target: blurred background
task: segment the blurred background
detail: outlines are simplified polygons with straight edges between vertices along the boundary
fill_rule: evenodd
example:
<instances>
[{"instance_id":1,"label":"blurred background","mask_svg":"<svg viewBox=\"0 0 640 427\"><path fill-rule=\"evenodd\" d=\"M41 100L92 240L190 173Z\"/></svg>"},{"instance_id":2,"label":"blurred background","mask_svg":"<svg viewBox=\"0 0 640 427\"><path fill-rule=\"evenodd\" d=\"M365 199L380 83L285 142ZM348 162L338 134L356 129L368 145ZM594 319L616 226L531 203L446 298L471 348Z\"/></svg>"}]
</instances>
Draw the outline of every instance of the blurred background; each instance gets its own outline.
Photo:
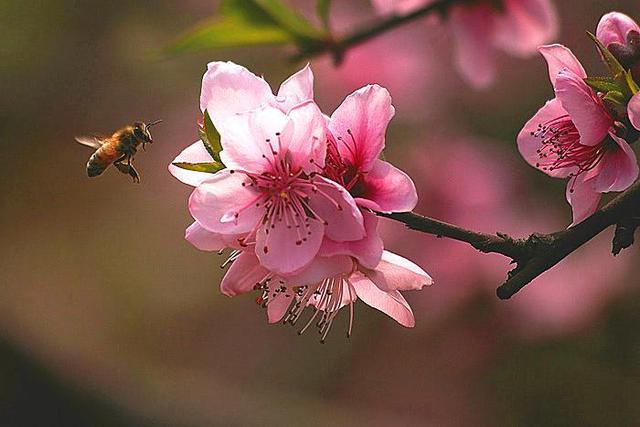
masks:
<instances>
[{"instance_id":1,"label":"blurred background","mask_svg":"<svg viewBox=\"0 0 640 427\"><path fill-rule=\"evenodd\" d=\"M404 329L386 316L357 303L354 336L344 339L347 315L343 313L323 346L313 332L298 337L294 328L267 325L264 311L248 296L229 299L218 293L222 257L198 251L183 240L184 228L191 223L186 204L190 189L169 176L166 166L182 148L197 139L198 98L202 73L210 60L233 60L262 75L275 87L302 64L289 64L285 46L223 50L158 59L153 54L201 20L216 14L217 2L204 0L24 1L0 1L0 319L0 426L14 426L405 425L479 426L484 425L635 426L640 418L640 253L637 245L614 259L610 253L610 229L507 302L498 301L494 293L509 267L503 257L479 254L463 244L409 232L396 224L384 225L387 247L416 261L436 279L437 286L406 295L416 313L416 329ZM387 158L414 177L421 200L418 212L475 229L519 235L559 230L570 223L570 210L564 201L564 183L533 170L519 157L514 140L523 123L553 94L541 57L522 60L501 56L499 81L487 91L472 91L452 70L450 33L423 19L352 50L341 68L335 69L327 57L313 59L318 103L329 114L349 92L371 82L390 88L397 111L387 137ZM96 132L109 133L133 120L165 120L153 130L156 143L136 158L143 182L138 186L112 169L93 181L85 176L85 163L92 151L73 142L74 135ZM590 71L603 71L585 31L593 31L602 13L616 9L640 19L640 8L635 0L556 2L562 24L558 41L570 46ZM338 30L347 30L375 16L369 1L334 2L333 19ZM313 12L311 1L292 1L300 11Z\"/></svg>"}]
</instances>

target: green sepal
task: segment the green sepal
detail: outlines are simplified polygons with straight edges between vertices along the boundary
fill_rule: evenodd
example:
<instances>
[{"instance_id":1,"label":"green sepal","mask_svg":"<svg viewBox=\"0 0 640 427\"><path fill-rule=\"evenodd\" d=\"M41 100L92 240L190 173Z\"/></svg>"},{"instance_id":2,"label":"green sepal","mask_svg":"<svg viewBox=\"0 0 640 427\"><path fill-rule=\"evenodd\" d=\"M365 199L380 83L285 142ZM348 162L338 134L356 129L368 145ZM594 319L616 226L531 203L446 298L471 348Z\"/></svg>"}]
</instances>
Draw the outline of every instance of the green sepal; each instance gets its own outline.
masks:
<instances>
[{"instance_id":1,"label":"green sepal","mask_svg":"<svg viewBox=\"0 0 640 427\"><path fill-rule=\"evenodd\" d=\"M207 151L215 161L221 163L221 160L219 154L222 150L220 139L220 135L213 123L207 110L204 111L203 125L199 127L199 134L204 146Z\"/></svg>"},{"instance_id":2,"label":"green sepal","mask_svg":"<svg viewBox=\"0 0 640 427\"><path fill-rule=\"evenodd\" d=\"M173 165L186 170L199 172L210 173L215 173L225 168L224 164L217 162L194 163L180 162L175 162L171 164Z\"/></svg>"},{"instance_id":3,"label":"green sepal","mask_svg":"<svg viewBox=\"0 0 640 427\"><path fill-rule=\"evenodd\" d=\"M627 100L625 96L622 92L618 91L609 91L603 98L604 101L606 101L622 106L626 105Z\"/></svg>"},{"instance_id":4,"label":"green sepal","mask_svg":"<svg viewBox=\"0 0 640 427\"><path fill-rule=\"evenodd\" d=\"M625 69L615 57L592 32L586 32L595 44L605 64L609 69L614 80L619 86L618 91L622 93L627 102L637 91L635 93L634 90L637 86L631 77L630 73Z\"/></svg>"},{"instance_id":5,"label":"green sepal","mask_svg":"<svg viewBox=\"0 0 640 427\"><path fill-rule=\"evenodd\" d=\"M586 84L596 91L601 92L606 94L611 91L615 91L620 92L622 91L621 87L615 79L611 77L588 77L584 79Z\"/></svg>"}]
</instances>

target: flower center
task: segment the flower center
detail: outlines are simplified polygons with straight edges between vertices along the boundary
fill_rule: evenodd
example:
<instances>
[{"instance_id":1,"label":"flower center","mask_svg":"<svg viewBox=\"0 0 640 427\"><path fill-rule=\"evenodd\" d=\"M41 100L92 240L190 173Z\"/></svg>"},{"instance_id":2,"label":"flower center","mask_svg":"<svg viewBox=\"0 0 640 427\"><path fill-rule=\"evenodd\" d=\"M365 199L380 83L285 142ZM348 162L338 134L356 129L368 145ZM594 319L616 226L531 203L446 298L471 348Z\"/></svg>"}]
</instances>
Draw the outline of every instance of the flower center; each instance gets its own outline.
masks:
<instances>
[{"instance_id":1,"label":"flower center","mask_svg":"<svg viewBox=\"0 0 640 427\"><path fill-rule=\"evenodd\" d=\"M260 173L230 170L230 173L243 173L247 179L242 183L242 187L251 187L257 191L259 195L249 204L239 211L233 213L233 218L223 218L223 221L231 219L237 220L244 210L254 206L258 208L262 207L264 211L262 218L248 235L237 240L241 246L247 246L255 243L255 236L258 228L263 227L267 235L277 227L284 227L288 229L295 229L295 244L299 246L306 242L312 233L311 221L318 221L327 226L328 222L312 207L311 196L319 196L325 199L338 210L343 210L342 205L329 193L332 188L330 184L317 179L317 173L306 174L300 167L292 167L289 155L273 148L271 141L267 138L266 143L270 149L270 155L261 155L268 161L269 171ZM269 250L269 246L265 245L263 249L266 254Z\"/></svg>"},{"instance_id":2,"label":"flower center","mask_svg":"<svg viewBox=\"0 0 640 427\"><path fill-rule=\"evenodd\" d=\"M531 132L532 137L541 138L541 146L537 151L539 159L535 166L549 172L561 169L571 169L570 177L575 177L596 167L603 158L606 152L616 146L614 141L610 138L606 138L599 144L592 146L580 144L580 135L575 125L567 114L549 121L543 124L539 124L537 130Z\"/></svg>"},{"instance_id":3,"label":"flower center","mask_svg":"<svg viewBox=\"0 0 640 427\"><path fill-rule=\"evenodd\" d=\"M364 192L364 187L361 179L363 175L359 167L349 160L344 158L340 153L338 147L338 143L343 144L349 151L353 159L357 159L357 152L355 139L350 129L347 130L348 136L348 142L341 137L337 137L337 141L330 137L327 142L327 152L325 160L324 176L343 186L354 197L362 196Z\"/></svg>"}]
</instances>

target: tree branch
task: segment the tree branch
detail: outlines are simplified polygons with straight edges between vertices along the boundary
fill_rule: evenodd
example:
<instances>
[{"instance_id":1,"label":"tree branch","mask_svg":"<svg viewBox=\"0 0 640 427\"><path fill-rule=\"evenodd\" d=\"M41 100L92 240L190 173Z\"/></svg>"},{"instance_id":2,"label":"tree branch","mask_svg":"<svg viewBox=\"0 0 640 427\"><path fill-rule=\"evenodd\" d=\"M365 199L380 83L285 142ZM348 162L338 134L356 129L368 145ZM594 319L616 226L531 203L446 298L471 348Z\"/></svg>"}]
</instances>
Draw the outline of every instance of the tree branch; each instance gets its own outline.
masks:
<instances>
[{"instance_id":1,"label":"tree branch","mask_svg":"<svg viewBox=\"0 0 640 427\"><path fill-rule=\"evenodd\" d=\"M471 0L436 0L434 2L403 15L395 15L369 26L358 29L351 33L341 38L336 38L330 37L319 43L308 44L301 47L299 52L291 57L291 60L296 62L301 60L310 58L327 52L332 54L336 64L342 62L345 52L350 48L363 43L386 32L402 25L433 13L439 13L443 15L447 13L452 5L467 2Z\"/></svg>"},{"instance_id":2,"label":"tree branch","mask_svg":"<svg viewBox=\"0 0 640 427\"><path fill-rule=\"evenodd\" d=\"M497 290L498 297L507 300L540 275L554 266L587 242L612 225L617 225L616 237L613 249L614 254L633 244L633 233L640 224L640 180L633 185L584 221L571 228L550 234L534 234L525 239L518 239L499 233L495 235L476 232L413 213L383 214L378 215L401 222L411 229L440 237L445 237L464 242L485 253L498 253L510 258L516 263L516 268L509 272L507 280ZM629 243L629 232L632 238Z\"/></svg>"}]
</instances>

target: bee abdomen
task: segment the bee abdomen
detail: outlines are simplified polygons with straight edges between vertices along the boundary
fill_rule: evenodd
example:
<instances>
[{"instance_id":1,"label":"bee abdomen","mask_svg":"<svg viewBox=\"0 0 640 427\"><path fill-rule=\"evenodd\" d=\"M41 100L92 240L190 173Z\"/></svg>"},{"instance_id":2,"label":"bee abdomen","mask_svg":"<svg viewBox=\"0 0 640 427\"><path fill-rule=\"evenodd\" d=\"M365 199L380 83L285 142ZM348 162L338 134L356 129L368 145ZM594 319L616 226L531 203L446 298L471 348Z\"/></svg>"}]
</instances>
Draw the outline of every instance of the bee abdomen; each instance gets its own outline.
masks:
<instances>
[{"instance_id":1,"label":"bee abdomen","mask_svg":"<svg viewBox=\"0 0 640 427\"><path fill-rule=\"evenodd\" d=\"M100 175L108 167L112 160L102 154L102 149L98 149L89 159L87 166L87 175L90 177L94 177Z\"/></svg>"}]
</instances>

